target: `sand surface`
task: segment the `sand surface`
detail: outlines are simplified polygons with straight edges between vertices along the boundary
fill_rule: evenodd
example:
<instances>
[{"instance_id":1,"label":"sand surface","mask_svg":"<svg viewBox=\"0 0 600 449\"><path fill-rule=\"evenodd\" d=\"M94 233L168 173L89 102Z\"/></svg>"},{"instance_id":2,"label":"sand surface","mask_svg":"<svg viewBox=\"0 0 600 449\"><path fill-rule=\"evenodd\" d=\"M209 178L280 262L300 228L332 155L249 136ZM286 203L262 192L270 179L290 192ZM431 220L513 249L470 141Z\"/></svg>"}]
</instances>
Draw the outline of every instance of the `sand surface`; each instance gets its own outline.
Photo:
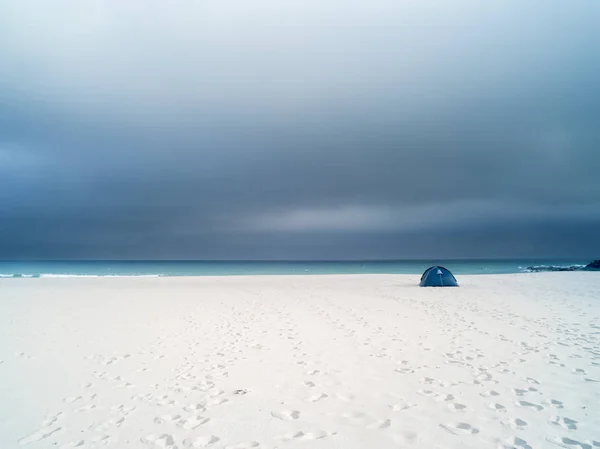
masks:
<instances>
[{"instance_id":1,"label":"sand surface","mask_svg":"<svg viewBox=\"0 0 600 449\"><path fill-rule=\"evenodd\" d=\"M518 448L555 448L593 449L600 446L600 273L546 273L536 274L460 277L461 288L425 289L416 286L419 277L383 275L122 279L9 279L0 281L0 448L264 448Z\"/></svg>"}]
</instances>

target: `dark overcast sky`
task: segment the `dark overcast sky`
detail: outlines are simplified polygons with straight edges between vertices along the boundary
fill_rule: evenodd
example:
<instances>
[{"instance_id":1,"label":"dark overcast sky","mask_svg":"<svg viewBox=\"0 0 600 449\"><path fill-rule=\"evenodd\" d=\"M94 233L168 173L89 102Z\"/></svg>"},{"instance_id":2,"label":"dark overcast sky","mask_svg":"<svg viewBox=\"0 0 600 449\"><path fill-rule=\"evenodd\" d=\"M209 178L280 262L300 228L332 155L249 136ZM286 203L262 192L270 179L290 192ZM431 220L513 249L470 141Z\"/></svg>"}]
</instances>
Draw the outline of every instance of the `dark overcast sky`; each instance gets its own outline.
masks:
<instances>
[{"instance_id":1,"label":"dark overcast sky","mask_svg":"<svg viewBox=\"0 0 600 449\"><path fill-rule=\"evenodd\" d=\"M101 0L3 0L0 5L0 258L92 258L291 259L498 257L600 257L600 2L593 0L566 2L530 1L286 0Z\"/></svg>"}]
</instances>

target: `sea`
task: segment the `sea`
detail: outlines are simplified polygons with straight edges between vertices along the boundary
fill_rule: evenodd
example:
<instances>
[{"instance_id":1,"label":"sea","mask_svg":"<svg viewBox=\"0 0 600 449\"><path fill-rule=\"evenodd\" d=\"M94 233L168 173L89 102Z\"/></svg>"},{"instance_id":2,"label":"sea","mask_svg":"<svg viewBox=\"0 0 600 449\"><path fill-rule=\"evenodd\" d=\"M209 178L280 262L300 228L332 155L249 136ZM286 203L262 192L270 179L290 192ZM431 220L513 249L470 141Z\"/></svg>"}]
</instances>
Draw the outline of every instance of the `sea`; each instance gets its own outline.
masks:
<instances>
[{"instance_id":1,"label":"sea","mask_svg":"<svg viewBox=\"0 0 600 449\"><path fill-rule=\"evenodd\" d=\"M441 265L451 270L454 274L463 275L521 273L548 271L576 271L582 269L590 260L491 260L479 259L475 260L379 260L357 261L165 261L108 261L0 261L0 278L63 277L157 277L202 276L271 275L316 275L339 274L420 274L427 268L434 265Z\"/></svg>"}]
</instances>

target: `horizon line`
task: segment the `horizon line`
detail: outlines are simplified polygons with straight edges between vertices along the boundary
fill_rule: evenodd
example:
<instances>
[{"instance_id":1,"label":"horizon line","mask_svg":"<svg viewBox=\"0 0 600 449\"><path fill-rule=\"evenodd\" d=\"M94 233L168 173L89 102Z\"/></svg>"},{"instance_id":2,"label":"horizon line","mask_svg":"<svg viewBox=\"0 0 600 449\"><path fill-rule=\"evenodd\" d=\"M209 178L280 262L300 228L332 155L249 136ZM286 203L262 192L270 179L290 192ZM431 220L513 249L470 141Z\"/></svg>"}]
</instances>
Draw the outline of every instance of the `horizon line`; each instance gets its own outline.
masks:
<instances>
[{"instance_id":1,"label":"horizon line","mask_svg":"<svg viewBox=\"0 0 600 449\"><path fill-rule=\"evenodd\" d=\"M455 257L438 258L434 257L418 258L381 258L347 259L115 259L103 258L95 259L87 258L79 259L75 258L63 259L4 259L0 258L0 262L187 262L210 263L249 263L253 262L262 263L350 263L387 262L420 262L443 261L455 261L459 262L476 261L548 261L560 259L566 260L577 260L584 259L597 260L594 258L558 256L556 257Z\"/></svg>"}]
</instances>

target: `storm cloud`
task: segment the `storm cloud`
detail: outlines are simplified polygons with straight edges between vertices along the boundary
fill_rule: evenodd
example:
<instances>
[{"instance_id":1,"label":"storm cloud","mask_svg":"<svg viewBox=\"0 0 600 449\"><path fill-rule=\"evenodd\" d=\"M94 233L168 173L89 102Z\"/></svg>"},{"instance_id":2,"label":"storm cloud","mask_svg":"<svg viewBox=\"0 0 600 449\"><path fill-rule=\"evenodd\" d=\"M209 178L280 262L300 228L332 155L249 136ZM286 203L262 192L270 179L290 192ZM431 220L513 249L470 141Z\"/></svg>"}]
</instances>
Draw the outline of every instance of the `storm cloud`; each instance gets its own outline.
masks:
<instances>
[{"instance_id":1,"label":"storm cloud","mask_svg":"<svg viewBox=\"0 0 600 449\"><path fill-rule=\"evenodd\" d=\"M141 1L6 0L0 6L0 258L91 258L294 259L494 257L593 257L600 249L600 51L600 3L589 0L554 5L542 0L497 2L378 0L363 2L330 0L281 2L272 0Z\"/></svg>"}]
</instances>

